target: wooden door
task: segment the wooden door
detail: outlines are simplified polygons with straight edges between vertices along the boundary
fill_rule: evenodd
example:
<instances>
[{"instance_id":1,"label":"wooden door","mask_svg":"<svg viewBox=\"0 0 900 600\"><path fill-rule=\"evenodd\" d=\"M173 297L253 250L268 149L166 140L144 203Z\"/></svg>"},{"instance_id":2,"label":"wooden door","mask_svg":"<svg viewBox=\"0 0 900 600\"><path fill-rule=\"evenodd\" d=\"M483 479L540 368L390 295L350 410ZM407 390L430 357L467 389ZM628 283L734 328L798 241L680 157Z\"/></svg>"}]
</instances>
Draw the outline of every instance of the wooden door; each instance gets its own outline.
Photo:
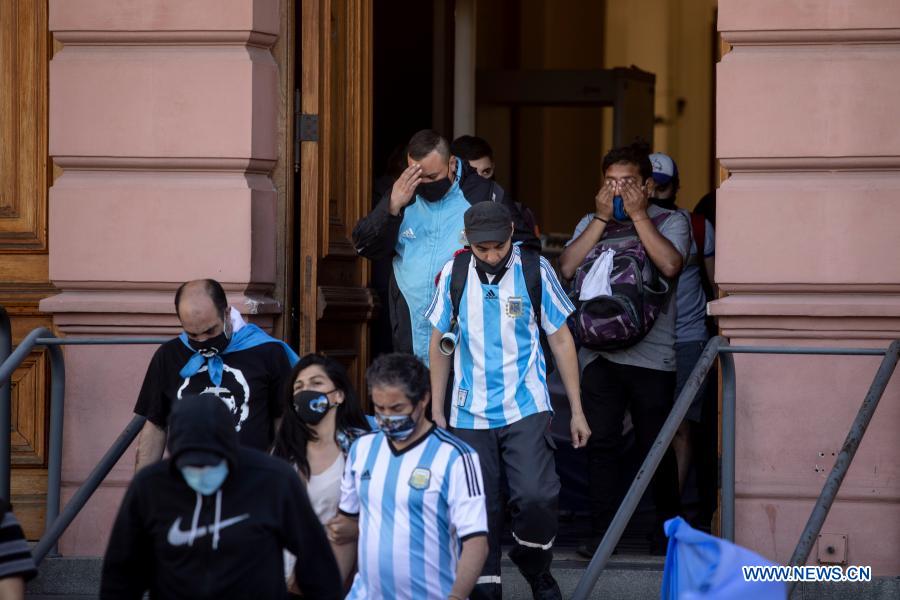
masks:
<instances>
[{"instance_id":1,"label":"wooden door","mask_svg":"<svg viewBox=\"0 0 900 600\"><path fill-rule=\"evenodd\" d=\"M47 231L48 154L47 143L48 58L49 42L46 0L3 0L0 4L0 305L4 306L12 319L14 345L34 327L51 326L51 318L38 310L39 301L55 292L49 282ZM28 537L35 540L42 532L46 488L48 363L44 351L33 353L12 376L12 503Z\"/></svg>"},{"instance_id":2,"label":"wooden door","mask_svg":"<svg viewBox=\"0 0 900 600\"><path fill-rule=\"evenodd\" d=\"M369 267L355 252L349 235L357 221L371 206L371 98L372 6L368 0L297 0L298 38L297 80L301 115L297 132L300 136L299 205L299 337L301 351L318 351L336 357L347 366L356 384L361 387L368 362L368 323L375 308L373 295L367 287Z\"/></svg>"}]
</instances>

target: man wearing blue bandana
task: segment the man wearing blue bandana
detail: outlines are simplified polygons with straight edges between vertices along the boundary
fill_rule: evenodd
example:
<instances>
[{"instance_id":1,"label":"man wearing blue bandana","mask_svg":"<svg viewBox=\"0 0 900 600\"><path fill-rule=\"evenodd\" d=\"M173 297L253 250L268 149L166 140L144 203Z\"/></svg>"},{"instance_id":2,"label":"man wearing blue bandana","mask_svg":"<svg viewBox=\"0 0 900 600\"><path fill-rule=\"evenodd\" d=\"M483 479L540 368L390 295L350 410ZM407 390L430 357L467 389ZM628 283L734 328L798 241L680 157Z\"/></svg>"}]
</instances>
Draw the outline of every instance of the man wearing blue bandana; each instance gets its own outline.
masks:
<instances>
[{"instance_id":1,"label":"man wearing blue bandana","mask_svg":"<svg viewBox=\"0 0 900 600\"><path fill-rule=\"evenodd\" d=\"M177 291L175 297L176 311L184 331L176 338L160 346L150 363L135 408L135 413L147 417L139 438L136 462L136 470L161 459L166 441L166 425L173 406L185 396L204 393L216 395L230 411L241 444L264 451L268 450L274 437L275 422L280 416L280 392L298 357L286 344L270 336L255 325L244 322L236 310L228 306L224 290L216 280L204 279L184 283Z\"/></svg>"},{"instance_id":2,"label":"man wearing blue bandana","mask_svg":"<svg viewBox=\"0 0 900 600\"><path fill-rule=\"evenodd\" d=\"M413 135L407 147L407 168L370 214L359 221L352 234L357 252L362 256L374 260L393 256L388 308L392 329L394 351L414 354L427 365L431 325L424 315L434 293L436 278L444 264L453 257L454 253L465 246L463 215L471 205L479 202L499 200L504 197L502 189L493 181L479 176L476 170L466 162L451 156L448 142L434 130L422 130ZM515 226L514 239L540 249L540 243L525 225L519 212L512 207Z\"/></svg>"}]
</instances>

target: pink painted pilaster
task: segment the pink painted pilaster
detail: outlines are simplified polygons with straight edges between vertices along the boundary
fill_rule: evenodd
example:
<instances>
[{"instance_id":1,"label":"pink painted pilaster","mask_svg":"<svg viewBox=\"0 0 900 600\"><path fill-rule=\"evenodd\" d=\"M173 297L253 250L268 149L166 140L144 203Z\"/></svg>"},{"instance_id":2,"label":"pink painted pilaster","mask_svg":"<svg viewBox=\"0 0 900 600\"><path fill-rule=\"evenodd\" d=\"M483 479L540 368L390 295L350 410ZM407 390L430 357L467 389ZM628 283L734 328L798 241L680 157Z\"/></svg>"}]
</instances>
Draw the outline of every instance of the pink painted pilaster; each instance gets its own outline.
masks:
<instances>
[{"instance_id":1,"label":"pink painted pilaster","mask_svg":"<svg viewBox=\"0 0 900 600\"><path fill-rule=\"evenodd\" d=\"M42 302L41 309L54 314L54 326L65 335L173 335L179 331L172 301L175 287L187 279L212 276L223 283L234 306L266 327L281 308L271 297L275 279L275 190L270 174L277 158L276 120L279 98L277 66L270 51L279 30L278 0L50 0L50 30L62 46L50 63L50 155L63 171L50 190L50 277L61 293ZM68 499L129 420L153 347L68 347L63 469L63 502ZM99 555L104 551L109 527L133 470L133 453L123 458L62 540L61 551L68 555Z\"/></svg>"},{"instance_id":2,"label":"pink painted pilaster","mask_svg":"<svg viewBox=\"0 0 900 600\"><path fill-rule=\"evenodd\" d=\"M710 307L733 344L885 347L900 334L900 130L895 126L900 66L900 5L894 0L720 0L718 29L733 48L722 58L717 70L717 156L731 174L718 191L716 281L729 296ZM791 357L737 356L737 541L782 564L788 560L879 363L879 359L855 357ZM900 574L900 379L896 373L885 394L821 533L847 536L848 564L872 565L876 575ZM809 563L818 564L818 553L814 547Z\"/></svg>"}]
</instances>

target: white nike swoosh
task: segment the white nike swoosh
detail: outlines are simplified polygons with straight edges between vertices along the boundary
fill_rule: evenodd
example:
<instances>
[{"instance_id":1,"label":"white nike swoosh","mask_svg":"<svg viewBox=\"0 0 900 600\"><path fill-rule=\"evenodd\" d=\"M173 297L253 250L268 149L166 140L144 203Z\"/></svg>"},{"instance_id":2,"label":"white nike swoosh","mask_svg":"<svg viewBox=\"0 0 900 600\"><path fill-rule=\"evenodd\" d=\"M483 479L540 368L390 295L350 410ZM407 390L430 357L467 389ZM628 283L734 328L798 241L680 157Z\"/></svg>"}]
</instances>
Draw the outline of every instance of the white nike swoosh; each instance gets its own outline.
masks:
<instances>
[{"instance_id":1,"label":"white nike swoosh","mask_svg":"<svg viewBox=\"0 0 900 600\"><path fill-rule=\"evenodd\" d=\"M170 545L177 546L188 544L191 536L190 531L183 531L180 529L181 517L178 516L168 531L167 540ZM246 514L220 521L218 527L219 531L249 518L249 514ZM198 528L194 537L195 540L211 532L213 528L210 526L203 526Z\"/></svg>"}]
</instances>

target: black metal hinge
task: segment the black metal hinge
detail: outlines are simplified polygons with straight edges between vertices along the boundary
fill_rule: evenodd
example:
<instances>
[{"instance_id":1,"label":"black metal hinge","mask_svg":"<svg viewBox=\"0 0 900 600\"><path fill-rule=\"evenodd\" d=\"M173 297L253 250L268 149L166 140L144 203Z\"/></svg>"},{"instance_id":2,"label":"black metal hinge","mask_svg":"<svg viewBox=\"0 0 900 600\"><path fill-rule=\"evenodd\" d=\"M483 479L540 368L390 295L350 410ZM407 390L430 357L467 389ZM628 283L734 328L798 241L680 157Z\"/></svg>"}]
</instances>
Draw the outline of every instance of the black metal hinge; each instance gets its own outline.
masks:
<instances>
[{"instance_id":1,"label":"black metal hinge","mask_svg":"<svg viewBox=\"0 0 900 600\"><path fill-rule=\"evenodd\" d=\"M300 90L296 88L295 92L294 105L295 109L294 116L294 171L299 173L300 165L301 142L309 141L318 142L319 138L318 114L306 114L301 112L301 99Z\"/></svg>"},{"instance_id":2,"label":"black metal hinge","mask_svg":"<svg viewBox=\"0 0 900 600\"><path fill-rule=\"evenodd\" d=\"M296 123L296 136L299 141L313 141L315 142L319 140L318 114L312 114L298 113Z\"/></svg>"}]
</instances>

